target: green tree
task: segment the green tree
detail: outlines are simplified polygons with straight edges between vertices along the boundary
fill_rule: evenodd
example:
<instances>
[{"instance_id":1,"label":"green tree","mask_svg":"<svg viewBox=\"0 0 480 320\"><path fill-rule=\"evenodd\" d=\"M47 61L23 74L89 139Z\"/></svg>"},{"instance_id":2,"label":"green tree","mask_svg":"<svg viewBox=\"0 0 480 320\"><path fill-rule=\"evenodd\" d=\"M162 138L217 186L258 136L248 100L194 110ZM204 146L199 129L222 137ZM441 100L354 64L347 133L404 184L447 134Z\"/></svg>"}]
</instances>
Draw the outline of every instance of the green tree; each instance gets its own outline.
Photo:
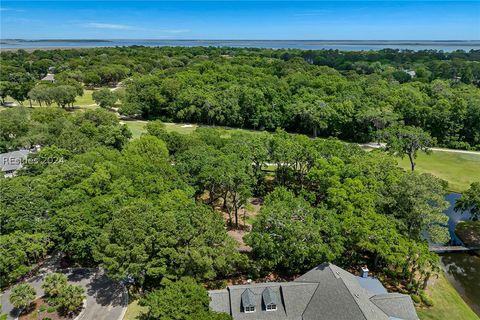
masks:
<instances>
[{"instance_id":1,"label":"green tree","mask_svg":"<svg viewBox=\"0 0 480 320\"><path fill-rule=\"evenodd\" d=\"M110 90L106 88L104 88L93 92L92 96L94 100L100 107L105 108L113 108L117 100L117 97L115 93Z\"/></svg>"},{"instance_id":2,"label":"green tree","mask_svg":"<svg viewBox=\"0 0 480 320\"><path fill-rule=\"evenodd\" d=\"M162 288L148 294L141 302L141 304L148 307L148 311L146 315L146 319L171 320L227 320L232 318L227 314L221 314L213 312L209 310L209 299L207 291L192 278L185 277L175 282L169 281L162 281Z\"/></svg>"},{"instance_id":3,"label":"green tree","mask_svg":"<svg viewBox=\"0 0 480 320\"><path fill-rule=\"evenodd\" d=\"M30 271L34 264L46 256L48 249L52 247L52 245L47 234L43 233L37 233L33 234L17 231L0 235L0 271L0 287L4 287L13 281ZM0 216L0 220L4 221L14 217L7 214ZM3 229L1 233L5 232Z\"/></svg>"},{"instance_id":4,"label":"green tree","mask_svg":"<svg viewBox=\"0 0 480 320\"><path fill-rule=\"evenodd\" d=\"M12 288L10 295L9 300L12 305L17 308L27 308L34 300L36 296L36 292L32 285L27 283L22 283Z\"/></svg>"},{"instance_id":5,"label":"green tree","mask_svg":"<svg viewBox=\"0 0 480 320\"><path fill-rule=\"evenodd\" d=\"M463 193L461 197L456 201L455 207L455 211L467 211L469 210L472 215L472 220L477 220L480 216L480 182L475 182L471 184L469 189Z\"/></svg>"},{"instance_id":6,"label":"green tree","mask_svg":"<svg viewBox=\"0 0 480 320\"><path fill-rule=\"evenodd\" d=\"M312 132L313 137L317 137L318 131L320 130L324 130L328 128L328 122L332 116L334 111L327 103L320 98L312 94L309 94L305 92L301 92L301 96L297 97L298 102L295 102L294 108L294 114L300 119L300 123L308 127Z\"/></svg>"},{"instance_id":7,"label":"green tree","mask_svg":"<svg viewBox=\"0 0 480 320\"><path fill-rule=\"evenodd\" d=\"M69 105L73 105L74 102L77 94L77 90L75 87L68 85L60 85L51 88L51 92L52 100L60 107L64 108Z\"/></svg>"},{"instance_id":8,"label":"green tree","mask_svg":"<svg viewBox=\"0 0 480 320\"><path fill-rule=\"evenodd\" d=\"M400 221L400 230L404 231L408 236L414 239L422 240L422 232L427 232L433 242L440 243L444 243L448 241L449 237L447 226L448 217L442 212L448 207L448 203L444 199L446 183L430 174L419 174L412 172L402 175L399 181L391 186L386 198L387 202L388 212L394 215Z\"/></svg>"},{"instance_id":9,"label":"green tree","mask_svg":"<svg viewBox=\"0 0 480 320\"><path fill-rule=\"evenodd\" d=\"M53 298L57 297L58 296L64 291L68 284L67 277L66 275L58 273L51 273L46 276L42 285L42 288L47 296Z\"/></svg>"},{"instance_id":10,"label":"green tree","mask_svg":"<svg viewBox=\"0 0 480 320\"><path fill-rule=\"evenodd\" d=\"M30 128L29 118L29 113L28 109L24 108L15 108L13 109L4 110L0 114L0 152L4 152L22 147L22 140L27 134Z\"/></svg>"},{"instance_id":11,"label":"green tree","mask_svg":"<svg viewBox=\"0 0 480 320\"><path fill-rule=\"evenodd\" d=\"M0 101L2 105L5 103L5 99L9 94L10 96L10 91L12 84L11 82L7 81L0 81Z\"/></svg>"},{"instance_id":12,"label":"green tree","mask_svg":"<svg viewBox=\"0 0 480 320\"><path fill-rule=\"evenodd\" d=\"M418 151L430 152L430 148L434 143L434 142L429 133L418 127L406 126L396 126L388 128L384 133L386 141L386 150L392 154L403 158L406 154L409 158L413 172L415 168L415 161Z\"/></svg>"},{"instance_id":13,"label":"green tree","mask_svg":"<svg viewBox=\"0 0 480 320\"><path fill-rule=\"evenodd\" d=\"M265 270L281 270L290 273L299 273L315 266L324 261L331 261L338 257L342 250L342 237L338 234L340 225L333 212L322 209L312 208L302 197L297 197L290 191L284 188L278 188L267 196L260 213L254 221L252 231L245 238L246 243L252 247L254 258L259 260Z\"/></svg>"},{"instance_id":14,"label":"green tree","mask_svg":"<svg viewBox=\"0 0 480 320\"><path fill-rule=\"evenodd\" d=\"M188 275L200 280L205 279L212 279L216 276L229 274L241 260L236 251L233 240L229 238L224 229L224 224L220 216L211 209L192 200L183 192L176 191L169 193L164 193L159 204L155 205L146 201L136 201L122 208L113 214L112 220L105 226L105 230L98 239L95 257L108 272L111 277L118 279L133 278L138 285L147 282L156 282L165 277L173 279L179 277Z\"/></svg>"},{"instance_id":15,"label":"green tree","mask_svg":"<svg viewBox=\"0 0 480 320\"><path fill-rule=\"evenodd\" d=\"M85 299L85 289L78 285L67 285L60 291L57 300L59 308L63 310L66 314L74 312L80 308L83 304L83 300Z\"/></svg>"}]
</instances>

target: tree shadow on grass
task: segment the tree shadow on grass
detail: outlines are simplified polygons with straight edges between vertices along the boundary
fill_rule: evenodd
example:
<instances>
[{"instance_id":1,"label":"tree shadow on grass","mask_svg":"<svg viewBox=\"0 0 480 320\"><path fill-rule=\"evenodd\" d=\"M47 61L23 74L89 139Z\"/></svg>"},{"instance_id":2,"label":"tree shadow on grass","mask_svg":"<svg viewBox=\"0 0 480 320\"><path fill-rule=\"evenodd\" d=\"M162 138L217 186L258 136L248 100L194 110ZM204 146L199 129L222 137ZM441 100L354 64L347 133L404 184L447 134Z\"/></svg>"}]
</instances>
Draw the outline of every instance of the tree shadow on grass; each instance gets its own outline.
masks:
<instances>
[{"instance_id":1,"label":"tree shadow on grass","mask_svg":"<svg viewBox=\"0 0 480 320\"><path fill-rule=\"evenodd\" d=\"M96 301L99 305L105 306L109 305L114 307L119 306L123 306L124 302L124 294L125 294L123 286L116 282L109 279L105 274L101 274L94 277L91 282L87 286L87 294L94 297Z\"/></svg>"}]
</instances>

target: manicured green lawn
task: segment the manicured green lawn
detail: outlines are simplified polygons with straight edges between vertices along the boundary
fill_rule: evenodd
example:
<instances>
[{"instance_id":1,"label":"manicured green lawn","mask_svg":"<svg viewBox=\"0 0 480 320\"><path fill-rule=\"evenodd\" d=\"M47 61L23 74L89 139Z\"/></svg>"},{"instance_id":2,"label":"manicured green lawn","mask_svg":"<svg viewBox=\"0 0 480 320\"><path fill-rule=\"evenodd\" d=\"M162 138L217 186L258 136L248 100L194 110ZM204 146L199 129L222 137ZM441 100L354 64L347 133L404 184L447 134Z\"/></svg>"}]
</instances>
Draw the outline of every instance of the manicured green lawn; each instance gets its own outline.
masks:
<instances>
[{"instance_id":1,"label":"manicured green lawn","mask_svg":"<svg viewBox=\"0 0 480 320\"><path fill-rule=\"evenodd\" d=\"M146 307L141 306L138 304L138 300L134 300L129 303L129 304L126 312L124 316L123 320L140 320L140 317L142 313L147 311L148 308Z\"/></svg>"},{"instance_id":2,"label":"manicured green lawn","mask_svg":"<svg viewBox=\"0 0 480 320\"><path fill-rule=\"evenodd\" d=\"M90 106L95 105L96 108L96 104L92 97L93 90L89 90L85 89L84 92L83 96L77 96L75 101L74 105L83 106Z\"/></svg>"},{"instance_id":3,"label":"manicured green lawn","mask_svg":"<svg viewBox=\"0 0 480 320\"><path fill-rule=\"evenodd\" d=\"M164 123L166 127L167 132L175 132L183 134L190 134L194 132L197 127L198 129L198 125L194 124L170 123Z\"/></svg>"},{"instance_id":4,"label":"manicured green lawn","mask_svg":"<svg viewBox=\"0 0 480 320\"><path fill-rule=\"evenodd\" d=\"M93 90L89 90L85 89L83 95L81 96L77 96L75 100L74 105L80 107L80 109L83 109L98 108L98 107L92 97ZM32 107L41 107L36 102L32 101ZM28 100L24 102L23 103L25 107L29 107L30 105L29 101ZM5 100L8 102L14 102L13 98L7 97ZM54 103L50 106L54 107L57 107L57 103ZM1 111L7 108L4 107L0 107L0 111ZM43 103L42 106L44 106Z\"/></svg>"},{"instance_id":5,"label":"manicured green lawn","mask_svg":"<svg viewBox=\"0 0 480 320\"><path fill-rule=\"evenodd\" d=\"M421 320L478 320L479 318L468 306L453 287L448 281L442 271L435 283L427 288L427 292L434 301L434 305L429 308L417 308L417 314Z\"/></svg>"},{"instance_id":6,"label":"manicured green lawn","mask_svg":"<svg viewBox=\"0 0 480 320\"><path fill-rule=\"evenodd\" d=\"M422 152L418 154L415 171L430 173L449 182L449 190L457 192L461 192L467 189L472 182L476 181L480 181L480 155L439 151L435 151L428 155ZM407 157L399 161L399 165L405 169L410 171L410 163Z\"/></svg>"},{"instance_id":7,"label":"manicured green lawn","mask_svg":"<svg viewBox=\"0 0 480 320\"><path fill-rule=\"evenodd\" d=\"M123 123L125 123L132 133L132 138L135 139L139 137L144 133L146 132L145 127L147 123L146 121L141 121L136 120L132 121L123 121Z\"/></svg>"},{"instance_id":8,"label":"manicured green lawn","mask_svg":"<svg viewBox=\"0 0 480 320\"><path fill-rule=\"evenodd\" d=\"M126 120L122 122L124 122L129 128L132 132L133 138L139 138L143 133L147 133L145 127L148 121L138 120ZM191 134L199 126L195 125L190 125L171 123L164 123L168 132L177 132L183 134Z\"/></svg>"}]
</instances>

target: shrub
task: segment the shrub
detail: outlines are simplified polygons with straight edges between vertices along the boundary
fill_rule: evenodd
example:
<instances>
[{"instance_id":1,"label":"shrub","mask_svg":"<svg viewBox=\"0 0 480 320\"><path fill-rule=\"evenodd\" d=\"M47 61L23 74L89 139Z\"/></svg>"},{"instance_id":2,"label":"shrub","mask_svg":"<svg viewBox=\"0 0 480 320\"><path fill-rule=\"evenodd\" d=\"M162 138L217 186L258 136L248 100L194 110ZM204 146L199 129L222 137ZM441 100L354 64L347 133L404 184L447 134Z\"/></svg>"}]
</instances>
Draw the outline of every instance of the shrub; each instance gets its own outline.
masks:
<instances>
[{"instance_id":1,"label":"shrub","mask_svg":"<svg viewBox=\"0 0 480 320\"><path fill-rule=\"evenodd\" d=\"M36 294L36 292L32 285L31 285L27 283L23 283L16 286L12 289L10 297L10 302L17 308L24 308L28 306L32 303L35 298Z\"/></svg>"},{"instance_id":2,"label":"shrub","mask_svg":"<svg viewBox=\"0 0 480 320\"><path fill-rule=\"evenodd\" d=\"M50 306L47 308L47 312L49 313L53 313L56 312L57 308L54 306Z\"/></svg>"},{"instance_id":3,"label":"shrub","mask_svg":"<svg viewBox=\"0 0 480 320\"><path fill-rule=\"evenodd\" d=\"M64 290L68 283L67 281L67 277L63 274L57 273L54 273L47 275L42 285L43 290L44 288L45 294L49 297L54 297L59 296L60 292Z\"/></svg>"},{"instance_id":4,"label":"shrub","mask_svg":"<svg viewBox=\"0 0 480 320\"><path fill-rule=\"evenodd\" d=\"M43 304L39 307L39 311L42 312L46 311L47 307L47 306Z\"/></svg>"},{"instance_id":5,"label":"shrub","mask_svg":"<svg viewBox=\"0 0 480 320\"><path fill-rule=\"evenodd\" d=\"M418 304L421 303L421 299L418 295L414 294L411 294L411 297L414 303Z\"/></svg>"},{"instance_id":6,"label":"shrub","mask_svg":"<svg viewBox=\"0 0 480 320\"><path fill-rule=\"evenodd\" d=\"M430 307L434 305L434 301L424 292L421 292L420 295L420 297L422 301L425 305Z\"/></svg>"},{"instance_id":7,"label":"shrub","mask_svg":"<svg viewBox=\"0 0 480 320\"><path fill-rule=\"evenodd\" d=\"M85 297L85 290L81 286L77 285L67 285L61 292L58 297L59 307L65 311L72 312L78 309L83 304L83 300Z\"/></svg>"}]
</instances>

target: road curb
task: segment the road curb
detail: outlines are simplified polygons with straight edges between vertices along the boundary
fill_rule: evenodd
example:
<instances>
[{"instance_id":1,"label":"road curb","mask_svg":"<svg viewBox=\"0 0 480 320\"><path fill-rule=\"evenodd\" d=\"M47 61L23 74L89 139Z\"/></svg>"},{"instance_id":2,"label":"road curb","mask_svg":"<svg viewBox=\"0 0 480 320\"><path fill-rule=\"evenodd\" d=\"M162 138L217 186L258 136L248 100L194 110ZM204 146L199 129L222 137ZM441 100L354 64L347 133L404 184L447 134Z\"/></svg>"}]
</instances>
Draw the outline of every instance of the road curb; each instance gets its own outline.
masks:
<instances>
[{"instance_id":1,"label":"road curb","mask_svg":"<svg viewBox=\"0 0 480 320\"><path fill-rule=\"evenodd\" d=\"M124 291L125 298L124 299L124 306L120 315L117 319L118 320L123 320L124 317L128 308L129 298L128 291L125 285L122 282L122 284Z\"/></svg>"}]
</instances>

